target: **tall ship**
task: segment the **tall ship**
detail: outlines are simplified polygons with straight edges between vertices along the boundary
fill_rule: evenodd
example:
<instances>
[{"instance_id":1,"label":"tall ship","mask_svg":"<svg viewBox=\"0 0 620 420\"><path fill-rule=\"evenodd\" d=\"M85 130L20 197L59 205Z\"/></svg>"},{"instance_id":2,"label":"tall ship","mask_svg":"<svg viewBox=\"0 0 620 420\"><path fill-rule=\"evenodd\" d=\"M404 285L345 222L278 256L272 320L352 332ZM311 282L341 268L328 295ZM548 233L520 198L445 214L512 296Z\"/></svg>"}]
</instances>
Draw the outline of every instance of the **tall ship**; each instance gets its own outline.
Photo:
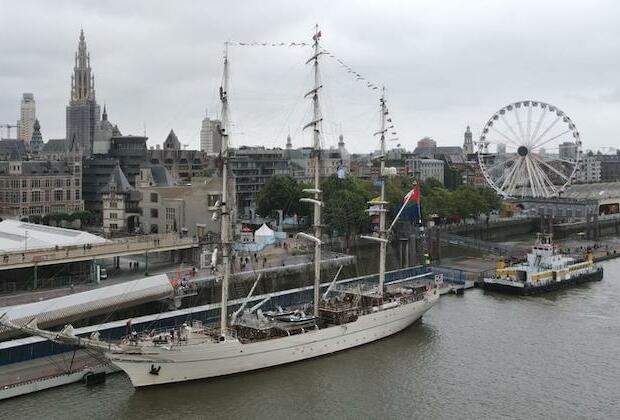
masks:
<instances>
[{"instance_id":1,"label":"tall ship","mask_svg":"<svg viewBox=\"0 0 620 420\"><path fill-rule=\"evenodd\" d=\"M584 261L558 253L553 243L551 234L544 234L538 233L536 242L528 254L525 262L509 266L500 260L494 276L484 278L482 283L485 290L489 290L526 295L536 294L560 289L586 282L603 280L603 268L598 266L594 262L592 254L588 253Z\"/></svg>"},{"instance_id":2,"label":"tall ship","mask_svg":"<svg viewBox=\"0 0 620 420\"><path fill-rule=\"evenodd\" d=\"M131 333L117 344L74 336L70 325L60 332L41 331L33 321L25 326L16 326L9 320L0 320L1 324L63 343L72 343L104 352L112 363L127 374L135 387L141 387L201 379L245 372L304 360L363 345L398 333L422 317L439 300L439 291L432 279L424 282L416 275L386 282L386 253L390 228L386 229L385 175L385 135L389 128L386 122L387 108L384 90L380 98L381 127L377 134L381 141L380 171L381 187L380 202L372 201L373 212L380 213L379 230L372 236L362 237L379 243L379 272L377 282L336 282L338 274L329 285L321 291L321 209L323 205L320 187L320 140L322 119L319 101L320 80L319 59L322 53L319 43L321 35L317 27L313 37L313 56L306 62L313 65L314 85L306 95L313 102L313 120L304 127L312 130L314 184L303 192L309 195L300 201L314 206L312 233L298 233L298 238L314 245L314 281L312 302L287 307L275 306L266 311L269 296L248 308L248 304L260 277L256 279L246 299L229 315L229 288L232 240L228 180L228 151L229 139L228 116L228 52L224 57L224 78L220 90L222 130L222 167L223 189L218 211L221 223L221 304L219 325L203 325L199 320L189 321L180 327Z\"/></svg>"}]
</instances>

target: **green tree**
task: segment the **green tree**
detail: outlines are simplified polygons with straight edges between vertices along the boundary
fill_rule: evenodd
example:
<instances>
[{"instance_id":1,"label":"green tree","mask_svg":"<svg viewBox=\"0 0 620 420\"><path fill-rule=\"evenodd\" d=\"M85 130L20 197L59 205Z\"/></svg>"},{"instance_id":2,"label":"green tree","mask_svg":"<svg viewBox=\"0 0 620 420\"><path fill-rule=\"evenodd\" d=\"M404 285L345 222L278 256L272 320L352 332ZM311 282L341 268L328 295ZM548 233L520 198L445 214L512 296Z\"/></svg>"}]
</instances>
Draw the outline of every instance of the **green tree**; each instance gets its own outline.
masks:
<instances>
[{"instance_id":1,"label":"green tree","mask_svg":"<svg viewBox=\"0 0 620 420\"><path fill-rule=\"evenodd\" d=\"M86 225L90 223L93 215L90 211L86 210L81 210L83 211L78 211L71 214L69 220L71 221L76 220L80 220L81 225Z\"/></svg>"},{"instance_id":2,"label":"green tree","mask_svg":"<svg viewBox=\"0 0 620 420\"><path fill-rule=\"evenodd\" d=\"M485 208L485 203L480 194L478 189L468 186L461 186L452 193L452 204L455 211L455 214L464 218L468 218L472 217L477 218L480 213L484 212Z\"/></svg>"},{"instance_id":3,"label":"green tree","mask_svg":"<svg viewBox=\"0 0 620 420\"><path fill-rule=\"evenodd\" d=\"M60 224L63 220L68 221L70 220L70 216L68 213L60 212L58 213L54 213L47 215L49 216L49 220L52 221L57 222L55 223Z\"/></svg>"},{"instance_id":4,"label":"green tree","mask_svg":"<svg viewBox=\"0 0 620 420\"><path fill-rule=\"evenodd\" d=\"M438 187L431 189L426 189L426 194L424 188L422 188L421 199L422 215L425 220L429 220L431 215L436 215L440 217L448 217L454 214L454 210L453 193L442 187Z\"/></svg>"},{"instance_id":5,"label":"green tree","mask_svg":"<svg viewBox=\"0 0 620 420\"><path fill-rule=\"evenodd\" d=\"M482 187L478 189L485 204L484 212L487 216L492 211L501 209L502 204L502 200L495 190L489 187Z\"/></svg>"},{"instance_id":6,"label":"green tree","mask_svg":"<svg viewBox=\"0 0 620 420\"><path fill-rule=\"evenodd\" d=\"M325 202L324 220L331 232L344 235L347 249L348 249L351 235L361 232L369 222L369 217L366 211L367 207L366 198L362 195L353 191L345 190L341 190L339 194L333 196Z\"/></svg>"},{"instance_id":7,"label":"green tree","mask_svg":"<svg viewBox=\"0 0 620 420\"><path fill-rule=\"evenodd\" d=\"M341 179L335 176L331 176L323 180L321 188L325 205L323 213L323 219L331 232L344 235L346 240L347 249L351 235L362 231L369 222L369 217L366 211L368 207L367 203L371 197L372 187L370 183L351 177L346 177Z\"/></svg>"},{"instance_id":8,"label":"green tree","mask_svg":"<svg viewBox=\"0 0 620 420\"><path fill-rule=\"evenodd\" d=\"M360 180L350 176L343 178L338 178L335 174L321 181L321 188L323 200L326 201L339 194L341 191L346 190L362 196L368 199L371 197L372 187L370 183L366 181Z\"/></svg>"},{"instance_id":9,"label":"green tree","mask_svg":"<svg viewBox=\"0 0 620 420\"><path fill-rule=\"evenodd\" d=\"M283 210L284 214L288 215L297 214L309 214L305 207L300 205L299 199L303 196L301 187L295 179L289 176L276 176L269 179L259 192L257 199L257 213L264 217L273 215L276 210Z\"/></svg>"}]
</instances>

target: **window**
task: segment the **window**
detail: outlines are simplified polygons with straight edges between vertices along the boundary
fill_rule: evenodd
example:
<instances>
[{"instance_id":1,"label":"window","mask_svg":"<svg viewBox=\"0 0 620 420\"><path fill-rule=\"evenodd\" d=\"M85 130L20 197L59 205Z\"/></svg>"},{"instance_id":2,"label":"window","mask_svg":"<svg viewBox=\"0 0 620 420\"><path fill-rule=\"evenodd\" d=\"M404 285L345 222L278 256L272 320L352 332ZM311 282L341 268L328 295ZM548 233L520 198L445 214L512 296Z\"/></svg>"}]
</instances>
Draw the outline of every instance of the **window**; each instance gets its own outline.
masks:
<instances>
[{"instance_id":1,"label":"window","mask_svg":"<svg viewBox=\"0 0 620 420\"><path fill-rule=\"evenodd\" d=\"M79 189L76 189L75 192L75 200L80 200L81 198L81 193Z\"/></svg>"},{"instance_id":2,"label":"window","mask_svg":"<svg viewBox=\"0 0 620 420\"><path fill-rule=\"evenodd\" d=\"M80 180L79 178L75 178L74 181L74 185L77 187L81 186L80 185Z\"/></svg>"},{"instance_id":3,"label":"window","mask_svg":"<svg viewBox=\"0 0 620 420\"><path fill-rule=\"evenodd\" d=\"M117 213L110 213L110 219L117 219L118 217Z\"/></svg>"},{"instance_id":4,"label":"window","mask_svg":"<svg viewBox=\"0 0 620 420\"><path fill-rule=\"evenodd\" d=\"M153 218L158 218L158 209L154 208L151 208L150 211L150 217Z\"/></svg>"},{"instance_id":5,"label":"window","mask_svg":"<svg viewBox=\"0 0 620 420\"><path fill-rule=\"evenodd\" d=\"M27 200L28 196L28 192L27 191L23 191L22 194L22 200L20 200L24 203L25 203L29 200Z\"/></svg>"},{"instance_id":6,"label":"window","mask_svg":"<svg viewBox=\"0 0 620 420\"><path fill-rule=\"evenodd\" d=\"M54 201L62 201L63 197L63 190L54 190Z\"/></svg>"},{"instance_id":7,"label":"window","mask_svg":"<svg viewBox=\"0 0 620 420\"><path fill-rule=\"evenodd\" d=\"M159 202L158 201L158 194L156 193L151 193L150 196L150 202L155 203Z\"/></svg>"},{"instance_id":8,"label":"window","mask_svg":"<svg viewBox=\"0 0 620 420\"><path fill-rule=\"evenodd\" d=\"M46 190L44 194L45 194L45 201L48 202L50 201L50 191L48 190Z\"/></svg>"},{"instance_id":9,"label":"window","mask_svg":"<svg viewBox=\"0 0 620 420\"><path fill-rule=\"evenodd\" d=\"M40 202L41 200L41 191L32 191L31 194L31 201L34 203Z\"/></svg>"},{"instance_id":10,"label":"window","mask_svg":"<svg viewBox=\"0 0 620 420\"><path fill-rule=\"evenodd\" d=\"M118 225L114 223L111 223L110 226L110 230L118 230Z\"/></svg>"},{"instance_id":11,"label":"window","mask_svg":"<svg viewBox=\"0 0 620 420\"><path fill-rule=\"evenodd\" d=\"M68 178L67 180L66 178L65 185L68 187L72 186L71 185L71 178Z\"/></svg>"},{"instance_id":12,"label":"window","mask_svg":"<svg viewBox=\"0 0 620 420\"><path fill-rule=\"evenodd\" d=\"M66 201L71 201L71 191L72 190L68 189L66 191Z\"/></svg>"},{"instance_id":13,"label":"window","mask_svg":"<svg viewBox=\"0 0 620 420\"><path fill-rule=\"evenodd\" d=\"M55 187L59 188L63 187L63 184L62 179L56 179L55 182Z\"/></svg>"},{"instance_id":14,"label":"window","mask_svg":"<svg viewBox=\"0 0 620 420\"><path fill-rule=\"evenodd\" d=\"M34 188L40 188L41 184L40 180L38 179L35 179L31 180L31 187Z\"/></svg>"},{"instance_id":15,"label":"window","mask_svg":"<svg viewBox=\"0 0 620 420\"><path fill-rule=\"evenodd\" d=\"M213 194L209 194L207 198L208 203L207 203L209 207L215 206L217 202L220 198L220 195Z\"/></svg>"},{"instance_id":16,"label":"window","mask_svg":"<svg viewBox=\"0 0 620 420\"><path fill-rule=\"evenodd\" d=\"M112 208L117 208L118 206L118 202L115 200L111 200L109 204L109 207Z\"/></svg>"},{"instance_id":17,"label":"window","mask_svg":"<svg viewBox=\"0 0 620 420\"><path fill-rule=\"evenodd\" d=\"M22 181L22 188L27 188L27 181L28 180L24 179Z\"/></svg>"},{"instance_id":18,"label":"window","mask_svg":"<svg viewBox=\"0 0 620 420\"><path fill-rule=\"evenodd\" d=\"M169 221L174 220L175 218L175 209L173 208L166 208L166 220Z\"/></svg>"}]
</instances>

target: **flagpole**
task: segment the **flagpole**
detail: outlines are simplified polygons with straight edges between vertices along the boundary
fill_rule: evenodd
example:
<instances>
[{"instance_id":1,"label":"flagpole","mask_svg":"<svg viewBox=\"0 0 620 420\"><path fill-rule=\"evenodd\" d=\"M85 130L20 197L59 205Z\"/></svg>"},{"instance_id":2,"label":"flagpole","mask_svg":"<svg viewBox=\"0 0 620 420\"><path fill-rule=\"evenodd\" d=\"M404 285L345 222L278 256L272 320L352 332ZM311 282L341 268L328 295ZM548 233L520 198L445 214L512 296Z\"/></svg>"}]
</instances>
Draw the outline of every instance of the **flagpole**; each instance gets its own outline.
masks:
<instances>
[{"instance_id":1,"label":"flagpole","mask_svg":"<svg viewBox=\"0 0 620 420\"><path fill-rule=\"evenodd\" d=\"M408 203L408 198L410 197L407 197L404 203L401 207L399 211L395 217L392 223L388 229L387 232L391 231L391 230L401 214L405 207Z\"/></svg>"},{"instance_id":2,"label":"flagpole","mask_svg":"<svg viewBox=\"0 0 620 420\"><path fill-rule=\"evenodd\" d=\"M387 230L389 233L397 221L405 207L408 203L412 195L416 193L416 188L418 188L417 184L412 191L411 191L404 197L403 204L399 210L393 221L390 226ZM420 207L419 196L416 202L418 206L418 214L419 218L418 222L421 224L422 220L421 219L421 211Z\"/></svg>"},{"instance_id":3,"label":"flagpole","mask_svg":"<svg viewBox=\"0 0 620 420\"><path fill-rule=\"evenodd\" d=\"M421 208L420 201L417 202L418 208L418 224L421 225L422 225L422 219Z\"/></svg>"}]
</instances>

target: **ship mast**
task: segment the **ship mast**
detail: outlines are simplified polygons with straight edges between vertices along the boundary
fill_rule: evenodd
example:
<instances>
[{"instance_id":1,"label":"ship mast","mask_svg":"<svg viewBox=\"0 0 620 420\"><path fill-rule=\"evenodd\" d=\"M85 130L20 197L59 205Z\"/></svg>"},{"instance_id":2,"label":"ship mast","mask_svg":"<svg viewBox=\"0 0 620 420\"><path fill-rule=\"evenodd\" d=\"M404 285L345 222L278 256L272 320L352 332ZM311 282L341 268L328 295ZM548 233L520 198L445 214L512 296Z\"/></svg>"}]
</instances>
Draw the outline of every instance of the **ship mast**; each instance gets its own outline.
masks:
<instances>
[{"instance_id":1,"label":"ship mast","mask_svg":"<svg viewBox=\"0 0 620 420\"><path fill-rule=\"evenodd\" d=\"M385 86L382 89L382 95L380 99L381 124L380 135L381 152L380 161L380 177L381 183L380 206L381 210L380 213L379 236L384 241L380 241L379 283L379 292L382 296L384 287L385 277L386 253L387 246L386 229L386 211L385 206L386 202L385 197L385 161L386 149L385 144L386 122L387 108L385 98Z\"/></svg>"},{"instance_id":2,"label":"ship mast","mask_svg":"<svg viewBox=\"0 0 620 420\"><path fill-rule=\"evenodd\" d=\"M373 213L378 212L380 219L378 236L370 236L362 235L361 238L374 241L380 243L379 278L378 291L379 295L383 296L385 280L386 252L388 243L386 227L386 210L385 206L388 204L385 199L385 179L386 177L385 162L386 149L385 144L385 133L387 132L386 121L388 112L386 104L385 93L385 88L382 88L382 94L380 100L381 129L373 134L380 136L380 154L379 159L380 163L379 172L379 178L381 182L381 189L379 201L371 201L367 203L372 207L368 211Z\"/></svg>"},{"instance_id":3,"label":"ship mast","mask_svg":"<svg viewBox=\"0 0 620 420\"><path fill-rule=\"evenodd\" d=\"M314 55L307 60L306 64L312 63L314 75L314 87L303 97L311 97L313 106L313 120L304 126L304 129L308 128L312 128L313 134L313 150L312 155L314 171L314 183L313 188L302 190L306 193L312 194L314 198L303 198L299 201L312 203L314 207L313 230L314 236L305 234L301 235L303 237L314 242L314 296L313 300L314 312L314 316L319 317L319 311L320 296L319 291L320 286L321 244L321 207L323 204L320 198L321 192L319 188L320 174L320 156L321 152L320 141L320 124L322 119L318 93L322 86L320 82L319 59L321 54L319 44L321 33L316 24L313 39Z\"/></svg>"},{"instance_id":4,"label":"ship mast","mask_svg":"<svg viewBox=\"0 0 620 420\"><path fill-rule=\"evenodd\" d=\"M220 88L221 114L221 124L220 131L221 135L222 165L222 197L220 210L221 218L221 237L222 247L223 269L224 270L221 289L221 309L220 332L220 340L225 341L228 327L227 318L228 291L230 272L230 233L231 221L228 206L228 189L229 129L228 83L229 75L228 48L228 42L225 43L224 61L223 82Z\"/></svg>"}]
</instances>

